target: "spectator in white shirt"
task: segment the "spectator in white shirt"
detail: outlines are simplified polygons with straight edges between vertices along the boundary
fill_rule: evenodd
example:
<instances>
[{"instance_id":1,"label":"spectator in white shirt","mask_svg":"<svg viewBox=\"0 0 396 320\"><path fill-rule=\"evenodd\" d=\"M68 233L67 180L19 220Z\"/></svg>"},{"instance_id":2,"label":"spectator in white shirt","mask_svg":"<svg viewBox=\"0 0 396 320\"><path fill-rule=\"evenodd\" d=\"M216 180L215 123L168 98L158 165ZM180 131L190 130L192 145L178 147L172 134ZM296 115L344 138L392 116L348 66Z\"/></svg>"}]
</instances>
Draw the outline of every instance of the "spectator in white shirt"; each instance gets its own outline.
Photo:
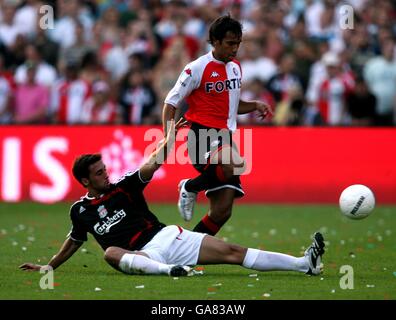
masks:
<instances>
[{"instance_id":1,"label":"spectator in white shirt","mask_svg":"<svg viewBox=\"0 0 396 320\"><path fill-rule=\"evenodd\" d=\"M382 43L381 48L382 55L369 60L365 66L363 71L364 77L372 93L376 96L377 102L376 110L378 118L377 125L391 126L396 124L396 111L395 113L396 105L396 62L394 59L394 50L395 44L394 40L390 39Z\"/></svg>"},{"instance_id":2,"label":"spectator in white shirt","mask_svg":"<svg viewBox=\"0 0 396 320\"><path fill-rule=\"evenodd\" d=\"M18 5L17 1L4 0L0 5L0 11L2 15L2 19L0 25L0 43L4 43L6 47L10 47L13 45L18 34L22 34L22 32L14 21L15 14L17 5Z\"/></svg>"},{"instance_id":3,"label":"spectator in white shirt","mask_svg":"<svg viewBox=\"0 0 396 320\"><path fill-rule=\"evenodd\" d=\"M25 49L25 53L26 61L30 61L35 63L37 65L36 76L35 80L38 84L43 85L50 87L55 81L57 77L57 73L55 68L47 63L43 59L42 61L41 55L37 47L33 44L28 44ZM27 79L27 71L26 62L19 66L16 70L15 75L15 79L16 83L21 84L26 83Z\"/></svg>"}]
</instances>

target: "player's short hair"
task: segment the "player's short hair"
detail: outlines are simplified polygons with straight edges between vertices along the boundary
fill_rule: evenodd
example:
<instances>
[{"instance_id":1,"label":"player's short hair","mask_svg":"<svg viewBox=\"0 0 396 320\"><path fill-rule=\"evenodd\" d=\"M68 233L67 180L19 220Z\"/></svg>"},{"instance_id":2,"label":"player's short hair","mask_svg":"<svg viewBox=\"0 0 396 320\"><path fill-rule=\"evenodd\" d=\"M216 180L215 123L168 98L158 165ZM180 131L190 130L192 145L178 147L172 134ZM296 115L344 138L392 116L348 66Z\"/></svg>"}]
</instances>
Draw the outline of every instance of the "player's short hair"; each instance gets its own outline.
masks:
<instances>
[{"instance_id":1,"label":"player's short hair","mask_svg":"<svg viewBox=\"0 0 396 320\"><path fill-rule=\"evenodd\" d=\"M227 32L230 32L238 36L242 37L242 24L238 21L234 19L228 14L220 17L213 21L211 25L210 24L209 35L209 43L213 45L215 40L217 40L222 41L225 37Z\"/></svg>"},{"instance_id":2,"label":"player's short hair","mask_svg":"<svg viewBox=\"0 0 396 320\"><path fill-rule=\"evenodd\" d=\"M83 154L76 158L73 164L72 170L73 174L73 175L78 182L82 184L82 179L85 178L89 178L89 166L101 160L102 158L101 154Z\"/></svg>"}]
</instances>

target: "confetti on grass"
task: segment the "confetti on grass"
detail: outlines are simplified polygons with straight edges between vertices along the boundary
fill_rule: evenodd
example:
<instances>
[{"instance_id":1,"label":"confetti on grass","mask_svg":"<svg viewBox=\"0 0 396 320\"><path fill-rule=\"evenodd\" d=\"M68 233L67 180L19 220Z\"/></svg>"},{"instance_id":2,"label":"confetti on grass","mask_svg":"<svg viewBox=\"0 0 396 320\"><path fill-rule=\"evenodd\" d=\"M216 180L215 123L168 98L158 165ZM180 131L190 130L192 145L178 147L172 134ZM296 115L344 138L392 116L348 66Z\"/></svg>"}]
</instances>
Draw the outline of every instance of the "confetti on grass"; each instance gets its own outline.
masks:
<instances>
[{"instance_id":1,"label":"confetti on grass","mask_svg":"<svg viewBox=\"0 0 396 320\"><path fill-rule=\"evenodd\" d=\"M98 287L97 287L93 290L96 291L102 291L102 289Z\"/></svg>"},{"instance_id":2,"label":"confetti on grass","mask_svg":"<svg viewBox=\"0 0 396 320\"><path fill-rule=\"evenodd\" d=\"M263 297L267 298L271 296L272 295L268 293L265 293L264 292Z\"/></svg>"},{"instance_id":3,"label":"confetti on grass","mask_svg":"<svg viewBox=\"0 0 396 320\"><path fill-rule=\"evenodd\" d=\"M207 294L209 295L213 295L216 294L217 288L213 287L208 287L207 292L208 290Z\"/></svg>"},{"instance_id":4,"label":"confetti on grass","mask_svg":"<svg viewBox=\"0 0 396 320\"><path fill-rule=\"evenodd\" d=\"M134 287L137 289L142 289L146 287L143 285L139 285Z\"/></svg>"}]
</instances>

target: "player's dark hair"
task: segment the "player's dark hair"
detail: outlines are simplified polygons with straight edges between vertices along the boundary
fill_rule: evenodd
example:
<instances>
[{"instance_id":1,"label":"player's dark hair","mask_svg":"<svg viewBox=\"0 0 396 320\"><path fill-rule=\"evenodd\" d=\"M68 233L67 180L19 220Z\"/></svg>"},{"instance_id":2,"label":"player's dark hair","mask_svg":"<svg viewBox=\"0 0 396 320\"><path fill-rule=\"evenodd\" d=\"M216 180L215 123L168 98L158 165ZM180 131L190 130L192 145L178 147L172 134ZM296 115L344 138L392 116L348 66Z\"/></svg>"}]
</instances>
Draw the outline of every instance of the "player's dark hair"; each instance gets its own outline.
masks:
<instances>
[{"instance_id":1,"label":"player's dark hair","mask_svg":"<svg viewBox=\"0 0 396 320\"><path fill-rule=\"evenodd\" d=\"M234 19L228 14L220 17L213 21L211 25L210 24L209 35L209 43L213 45L215 40L217 40L222 41L225 37L227 32L231 32L237 36L242 37L242 26L240 22Z\"/></svg>"},{"instance_id":2,"label":"player's dark hair","mask_svg":"<svg viewBox=\"0 0 396 320\"><path fill-rule=\"evenodd\" d=\"M101 160L102 158L101 154L83 154L75 159L72 169L73 175L77 181L81 183L82 185L82 179L85 178L89 178L89 166Z\"/></svg>"}]
</instances>

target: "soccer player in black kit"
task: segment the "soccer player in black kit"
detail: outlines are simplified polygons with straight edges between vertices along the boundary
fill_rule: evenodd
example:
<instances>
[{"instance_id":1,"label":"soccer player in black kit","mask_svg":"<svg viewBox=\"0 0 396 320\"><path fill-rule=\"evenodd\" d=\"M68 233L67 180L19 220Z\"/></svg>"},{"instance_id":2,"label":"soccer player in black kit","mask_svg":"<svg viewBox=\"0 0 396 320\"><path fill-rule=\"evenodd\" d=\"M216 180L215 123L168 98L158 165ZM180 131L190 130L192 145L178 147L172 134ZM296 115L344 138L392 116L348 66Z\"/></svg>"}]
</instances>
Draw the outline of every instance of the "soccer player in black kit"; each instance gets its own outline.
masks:
<instances>
[{"instance_id":1,"label":"soccer player in black kit","mask_svg":"<svg viewBox=\"0 0 396 320\"><path fill-rule=\"evenodd\" d=\"M29 263L25 263L19 267L24 270L38 271L43 267L57 268L71 257L87 239L87 233L91 233L103 249L105 261L118 270L127 274L165 274L173 276L185 276L194 274L191 266L199 264L237 264L247 268L260 271L283 270L294 271L316 275L321 272L320 264L324 249L324 241L322 235L318 232L314 234L313 242L302 257L295 257L285 254L254 249L228 243L207 234L190 231L175 225L166 226L150 211L143 195L144 190L156 170L161 166L174 143L177 129L184 124L180 121L176 125L172 119L167 135L145 163L136 172L124 175L116 184L110 184L106 168L99 154L82 155L75 160L73 167L73 175L89 192L72 206L70 212L72 227L70 233L59 251L45 266Z\"/></svg>"}]
</instances>

